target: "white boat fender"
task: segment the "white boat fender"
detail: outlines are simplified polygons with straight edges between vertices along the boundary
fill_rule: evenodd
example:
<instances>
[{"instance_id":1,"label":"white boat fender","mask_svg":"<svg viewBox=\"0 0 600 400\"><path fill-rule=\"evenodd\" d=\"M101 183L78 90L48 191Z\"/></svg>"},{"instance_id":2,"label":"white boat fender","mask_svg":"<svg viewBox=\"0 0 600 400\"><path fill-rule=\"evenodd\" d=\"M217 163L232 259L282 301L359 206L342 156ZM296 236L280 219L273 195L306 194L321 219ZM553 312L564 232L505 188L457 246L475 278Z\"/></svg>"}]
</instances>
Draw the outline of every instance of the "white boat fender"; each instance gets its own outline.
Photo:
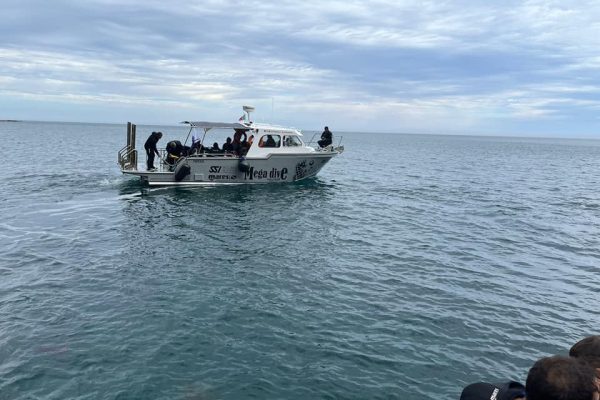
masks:
<instances>
[{"instance_id":1,"label":"white boat fender","mask_svg":"<svg viewBox=\"0 0 600 400\"><path fill-rule=\"evenodd\" d=\"M175 169L174 173L175 181L179 182L183 180L185 177L189 175L191 171L191 167L185 162L180 162Z\"/></svg>"},{"instance_id":2,"label":"white boat fender","mask_svg":"<svg viewBox=\"0 0 600 400\"><path fill-rule=\"evenodd\" d=\"M244 157L240 157L238 165L238 169L242 172L247 172L250 170L250 166L249 164Z\"/></svg>"}]
</instances>

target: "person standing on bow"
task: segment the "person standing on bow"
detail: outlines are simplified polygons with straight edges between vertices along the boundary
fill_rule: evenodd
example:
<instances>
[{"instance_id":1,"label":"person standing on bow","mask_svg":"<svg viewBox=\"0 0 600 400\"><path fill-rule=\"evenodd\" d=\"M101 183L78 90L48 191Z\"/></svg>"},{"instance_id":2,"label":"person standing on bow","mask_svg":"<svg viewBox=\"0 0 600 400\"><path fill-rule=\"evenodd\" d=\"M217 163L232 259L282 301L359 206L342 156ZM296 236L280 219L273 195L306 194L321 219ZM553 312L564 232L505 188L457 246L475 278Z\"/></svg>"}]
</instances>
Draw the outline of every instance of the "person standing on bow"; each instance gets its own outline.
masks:
<instances>
[{"instance_id":1,"label":"person standing on bow","mask_svg":"<svg viewBox=\"0 0 600 400\"><path fill-rule=\"evenodd\" d=\"M321 136L321 140L318 141L319 147L323 148L331 144L332 144L332 133L326 125Z\"/></svg>"},{"instance_id":2,"label":"person standing on bow","mask_svg":"<svg viewBox=\"0 0 600 400\"><path fill-rule=\"evenodd\" d=\"M154 154L158 155L160 158L160 154L157 148L157 143L162 137L162 132L153 132L149 137L145 143L144 147L146 151L147 157L147 170L152 171L156 170L154 166Z\"/></svg>"}]
</instances>

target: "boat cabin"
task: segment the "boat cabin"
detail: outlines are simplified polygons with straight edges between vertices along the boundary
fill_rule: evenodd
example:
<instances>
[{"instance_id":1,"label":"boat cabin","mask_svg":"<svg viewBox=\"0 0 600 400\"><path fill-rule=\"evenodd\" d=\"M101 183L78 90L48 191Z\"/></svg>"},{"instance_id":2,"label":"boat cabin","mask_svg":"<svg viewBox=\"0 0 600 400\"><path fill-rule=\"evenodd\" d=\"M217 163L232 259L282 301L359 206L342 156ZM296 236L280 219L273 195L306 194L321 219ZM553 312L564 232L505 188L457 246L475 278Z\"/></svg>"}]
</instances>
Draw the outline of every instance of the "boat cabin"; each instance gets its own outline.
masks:
<instances>
[{"instance_id":1,"label":"boat cabin","mask_svg":"<svg viewBox=\"0 0 600 400\"><path fill-rule=\"evenodd\" d=\"M295 154L315 151L312 147L308 147L303 141L301 132L296 129L267 124L243 123L236 123L232 124L200 121L196 122L184 121L191 127L185 145L190 137L199 139L192 141L190 148L203 149L191 154L199 156L221 156L229 154L238 156L242 155L248 158L264 158L272 154ZM232 138L233 150L228 152L222 149L227 137ZM217 129L226 132L215 135L213 140L209 132ZM214 151L212 143L218 143L219 151Z\"/></svg>"}]
</instances>

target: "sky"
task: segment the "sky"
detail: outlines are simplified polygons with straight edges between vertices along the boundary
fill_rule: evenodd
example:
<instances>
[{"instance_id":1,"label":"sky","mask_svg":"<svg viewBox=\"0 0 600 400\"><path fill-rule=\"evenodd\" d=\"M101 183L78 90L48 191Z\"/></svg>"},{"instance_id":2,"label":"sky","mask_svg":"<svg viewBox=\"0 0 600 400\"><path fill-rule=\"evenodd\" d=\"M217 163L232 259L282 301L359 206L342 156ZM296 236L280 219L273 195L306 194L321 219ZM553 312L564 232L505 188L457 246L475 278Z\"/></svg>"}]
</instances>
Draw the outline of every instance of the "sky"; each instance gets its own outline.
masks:
<instances>
[{"instance_id":1,"label":"sky","mask_svg":"<svg viewBox=\"0 0 600 400\"><path fill-rule=\"evenodd\" d=\"M252 119L315 131L327 125L334 131L433 133L534 136L600 137L600 1L427 1L281 0L277 1L177 0L2 0L0 31L0 119L153 124L175 124L182 120L235 121L241 116L243 104L257 107Z\"/></svg>"}]
</instances>

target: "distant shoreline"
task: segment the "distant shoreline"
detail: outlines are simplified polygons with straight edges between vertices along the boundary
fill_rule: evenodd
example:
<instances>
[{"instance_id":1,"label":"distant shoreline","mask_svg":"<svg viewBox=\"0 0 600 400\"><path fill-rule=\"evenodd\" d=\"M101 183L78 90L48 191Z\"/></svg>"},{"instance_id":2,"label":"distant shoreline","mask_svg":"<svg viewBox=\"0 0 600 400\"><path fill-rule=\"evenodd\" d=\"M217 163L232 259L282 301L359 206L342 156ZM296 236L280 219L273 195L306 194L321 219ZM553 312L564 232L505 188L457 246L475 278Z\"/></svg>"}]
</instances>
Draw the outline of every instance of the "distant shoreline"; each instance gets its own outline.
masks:
<instances>
[{"instance_id":1,"label":"distant shoreline","mask_svg":"<svg viewBox=\"0 0 600 400\"><path fill-rule=\"evenodd\" d=\"M20 120L15 120L7 119L5 120L0 120L0 122L24 122Z\"/></svg>"}]
</instances>

